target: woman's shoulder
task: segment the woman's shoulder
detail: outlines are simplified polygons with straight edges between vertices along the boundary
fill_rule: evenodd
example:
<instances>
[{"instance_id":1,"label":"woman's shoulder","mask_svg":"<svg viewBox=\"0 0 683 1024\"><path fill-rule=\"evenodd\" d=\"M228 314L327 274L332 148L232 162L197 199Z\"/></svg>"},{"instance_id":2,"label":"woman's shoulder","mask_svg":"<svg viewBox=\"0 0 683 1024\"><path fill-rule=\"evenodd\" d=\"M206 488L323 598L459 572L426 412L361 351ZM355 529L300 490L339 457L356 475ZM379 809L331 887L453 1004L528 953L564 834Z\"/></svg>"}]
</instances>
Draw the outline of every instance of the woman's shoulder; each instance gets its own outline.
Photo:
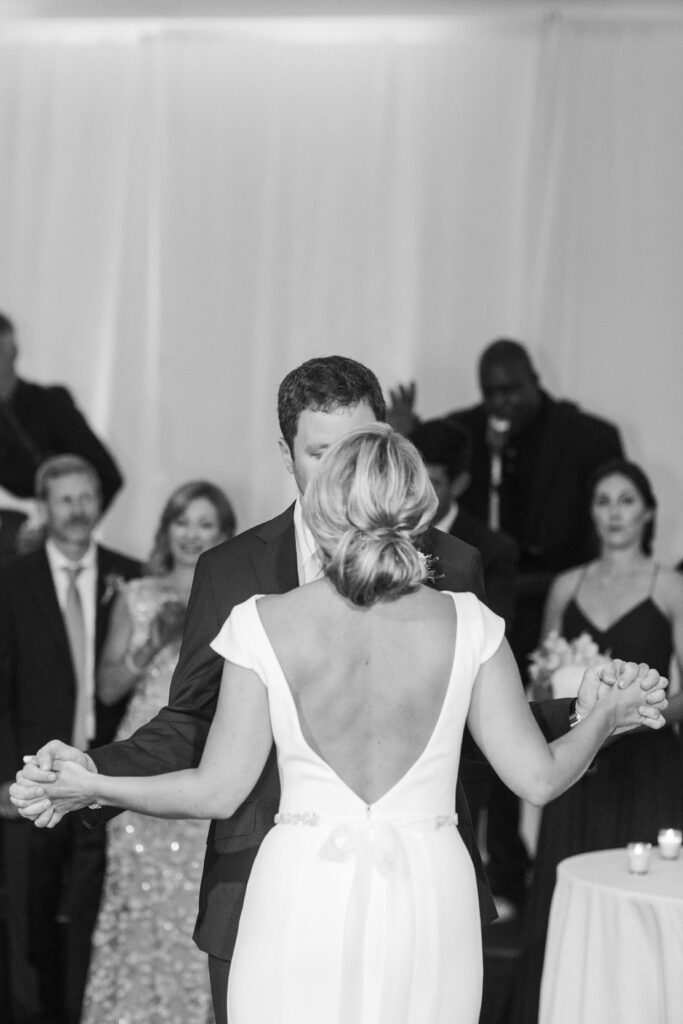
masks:
<instances>
[{"instance_id":1,"label":"woman's shoulder","mask_svg":"<svg viewBox=\"0 0 683 1024\"><path fill-rule=\"evenodd\" d=\"M680 571L664 566L658 566L656 578L652 595L659 599L669 612L674 613L677 617L683 615L683 575Z\"/></svg>"},{"instance_id":2,"label":"woman's shoulder","mask_svg":"<svg viewBox=\"0 0 683 1024\"><path fill-rule=\"evenodd\" d=\"M444 591L441 596L448 596L454 602L457 618L458 636L466 638L467 642L474 645L472 649L478 653L482 662L487 660L499 649L505 634L505 621L488 607L486 603L470 592L458 592Z\"/></svg>"},{"instance_id":3,"label":"woman's shoulder","mask_svg":"<svg viewBox=\"0 0 683 1024\"><path fill-rule=\"evenodd\" d=\"M585 579L589 578L595 566L596 562L591 562L574 567L559 574L553 580L551 586L551 592L556 599L565 599L567 600L575 594L580 585Z\"/></svg>"}]
</instances>

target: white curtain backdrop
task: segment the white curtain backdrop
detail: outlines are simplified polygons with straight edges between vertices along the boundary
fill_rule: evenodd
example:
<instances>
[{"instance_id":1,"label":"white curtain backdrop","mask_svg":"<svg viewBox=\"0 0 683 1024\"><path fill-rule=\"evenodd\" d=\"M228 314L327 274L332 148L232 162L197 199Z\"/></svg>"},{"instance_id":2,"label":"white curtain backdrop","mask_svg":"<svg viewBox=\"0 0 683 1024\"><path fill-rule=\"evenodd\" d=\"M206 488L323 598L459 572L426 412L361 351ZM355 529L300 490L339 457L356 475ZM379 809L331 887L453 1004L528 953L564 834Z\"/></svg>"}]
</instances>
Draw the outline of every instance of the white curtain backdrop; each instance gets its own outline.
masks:
<instances>
[{"instance_id":1,"label":"white curtain backdrop","mask_svg":"<svg viewBox=\"0 0 683 1024\"><path fill-rule=\"evenodd\" d=\"M104 539L140 555L146 554L160 506L174 485L204 475L228 489L242 529L282 509L295 493L277 455L276 389L285 372L310 356L341 352L368 363L387 389L415 377L419 412L429 417L477 399L475 361L486 342L503 334L527 341L548 389L620 424L629 453L651 472L660 500L659 554L665 562L683 557L683 467L681 458L683 355L683 22L678 8L649 1L625 9L572 3L459 10L441 18L382 18L5 21L0 27L0 308L17 321L24 377L66 384L120 461L127 483L104 524Z\"/></svg>"}]
</instances>

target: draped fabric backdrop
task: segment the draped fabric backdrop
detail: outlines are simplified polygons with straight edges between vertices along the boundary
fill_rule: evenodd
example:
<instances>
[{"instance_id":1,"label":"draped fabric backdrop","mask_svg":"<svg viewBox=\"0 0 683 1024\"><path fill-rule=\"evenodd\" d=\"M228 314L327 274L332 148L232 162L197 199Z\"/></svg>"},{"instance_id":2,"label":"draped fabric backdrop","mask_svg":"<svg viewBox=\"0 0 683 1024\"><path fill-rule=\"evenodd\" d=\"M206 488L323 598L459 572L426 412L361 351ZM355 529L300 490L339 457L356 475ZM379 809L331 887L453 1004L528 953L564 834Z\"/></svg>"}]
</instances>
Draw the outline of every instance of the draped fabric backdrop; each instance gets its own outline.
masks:
<instances>
[{"instance_id":1,"label":"draped fabric backdrop","mask_svg":"<svg viewBox=\"0 0 683 1024\"><path fill-rule=\"evenodd\" d=\"M527 341L547 388L619 423L630 454L650 470L661 502L659 552L665 561L683 557L683 467L681 457L683 347L683 8L648 0L627 6L568 3L464 7L442 17L6 20L0 23L0 307L18 323L22 374L42 382L65 382L118 457L128 482L103 526L105 540L145 555L162 502L176 483L204 475L224 485L234 500L242 529L279 511L295 493L277 452L276 388L285 372L308 357L338 352L374 367L386 390L407 378L418 380L418 411L428 417L477 400L475 361L486 342L503 334Z\"/></svg>"}]
</instances>

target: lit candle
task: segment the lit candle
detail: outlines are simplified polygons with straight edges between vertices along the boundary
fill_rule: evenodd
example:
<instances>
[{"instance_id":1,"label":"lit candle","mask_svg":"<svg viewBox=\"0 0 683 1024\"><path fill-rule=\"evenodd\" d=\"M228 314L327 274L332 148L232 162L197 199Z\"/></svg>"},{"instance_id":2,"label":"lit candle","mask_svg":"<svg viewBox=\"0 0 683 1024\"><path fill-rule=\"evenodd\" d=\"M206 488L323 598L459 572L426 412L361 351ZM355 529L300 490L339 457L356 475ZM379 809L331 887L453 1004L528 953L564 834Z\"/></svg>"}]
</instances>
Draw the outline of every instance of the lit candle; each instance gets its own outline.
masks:
<instances>
[{"instance_id":1,"label":"lit candle","mask_svg":"<svg viewBox=\"0 0 683 1024\"><path fill-rule=\"evenodd\" d=\"M658 834L658 843L660 856L665 859L675 859L678 857L682 841L682 832L678 829L666 828L668 829L661 829Z\"/></svg>"},{"instance_id":2,"label":"lit candle","mask_svg":"<svg viewBox=\"0 0 683 1024\"><path fill-rule=\"evenodd\" d=\"M649 861L651 848L651 844L642 842L634 842L628 844L627 849L629 869L629 873L640 874L648 873Z\"/></svg>"}]
</instances>

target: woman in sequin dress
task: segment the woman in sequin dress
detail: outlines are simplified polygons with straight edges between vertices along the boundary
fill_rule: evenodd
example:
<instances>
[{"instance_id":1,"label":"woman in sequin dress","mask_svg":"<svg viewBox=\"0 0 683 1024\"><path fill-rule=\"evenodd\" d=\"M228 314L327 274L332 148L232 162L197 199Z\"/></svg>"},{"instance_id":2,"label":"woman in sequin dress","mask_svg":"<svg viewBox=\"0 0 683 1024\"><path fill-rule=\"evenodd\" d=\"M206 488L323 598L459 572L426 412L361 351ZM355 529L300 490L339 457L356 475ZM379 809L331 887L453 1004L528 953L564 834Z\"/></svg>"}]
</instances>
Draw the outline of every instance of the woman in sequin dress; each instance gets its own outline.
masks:
<instances>
[{"instance_id":1,"label":"woman in sequin dress","mask_svg":"<svg viewBox=\"0 0 683 1024\"><path fill-rule=\"evenodd\" d=\"M126 811L108 823L108 865L98 921L93 938L93 950L81 1024L210 1024L213 1020L206 956L192 942L207 829L203 820L165 820ZM167 703L171 678L178 658L184 615L198 555L235 533L234 513L226 496L215 485L200 481L184 484L172 494L162 514L149 563L151 574L120 587L98 674L98 690L103 701L113 703L130 691L131 697L116 738L127 738Z\"/></svg>"}]
</instances>

